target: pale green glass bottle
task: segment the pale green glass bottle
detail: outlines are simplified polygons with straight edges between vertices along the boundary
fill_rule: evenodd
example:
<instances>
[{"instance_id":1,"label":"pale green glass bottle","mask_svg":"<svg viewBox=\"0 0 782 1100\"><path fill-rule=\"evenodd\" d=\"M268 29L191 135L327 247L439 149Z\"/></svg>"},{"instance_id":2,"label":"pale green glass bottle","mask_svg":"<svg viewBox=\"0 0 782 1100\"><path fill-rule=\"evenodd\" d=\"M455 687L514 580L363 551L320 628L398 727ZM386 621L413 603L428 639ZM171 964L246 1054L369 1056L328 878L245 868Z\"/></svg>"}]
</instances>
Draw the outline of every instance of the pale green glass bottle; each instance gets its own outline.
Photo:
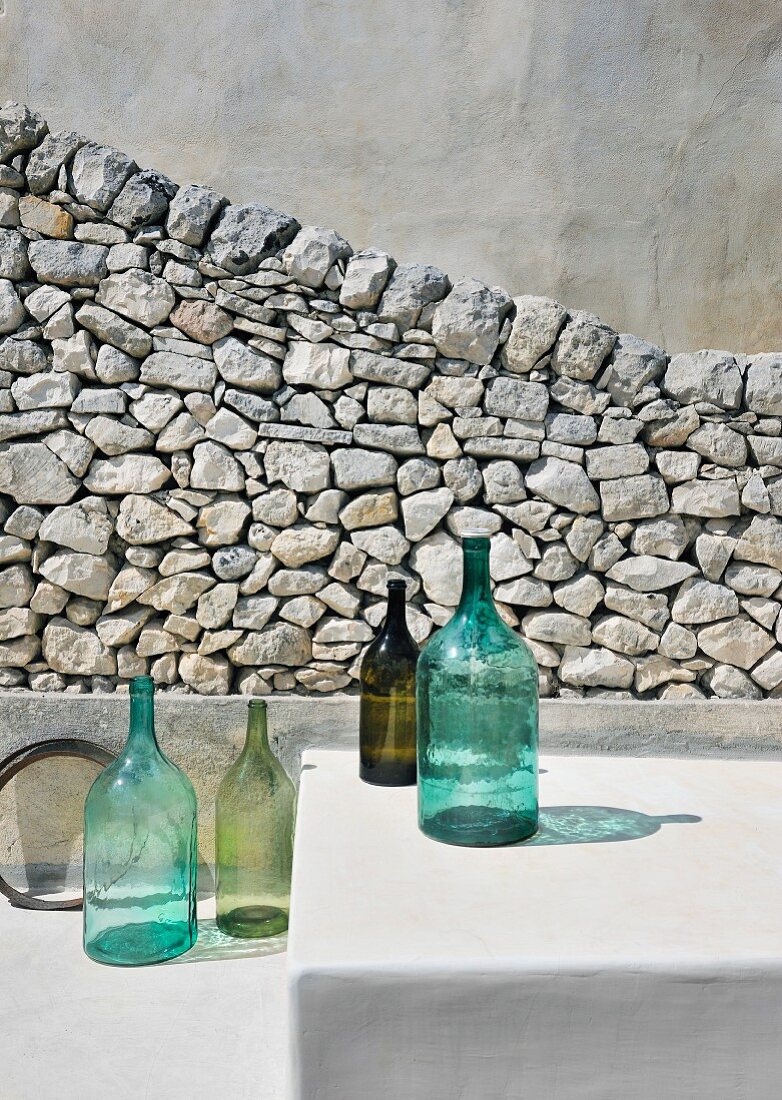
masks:
<instances>
[{"instance_id":1,"label":"pale green glass bottle","mask_svg":"<svg viewBox=\"0 0 782 1100\"><path fill-rule=\"evenodd\" d=\"M463 538L464 573L461 600L452 619L428 642L419 659L417 673L418 791L420 829L429 837L452 844L471 846L493 846L513 843L531 836L538 827L537 763L538 723L538 683L536 662L524 640L501 620L492 600L489 570L489 538L483 533L469 532Z\"/></svg>"},{"instance_id":2,"label":"pale green glass bottle","mask_svg":"<svg viewBox=\"0 0 782 1100\"><path fill-rule=\"evenodd\" d=\"M246 740L242 753L226 774L219 787L216 802L216 922L221 931L236 937L265 937L285 932L288 924L296 794L294 786L281 764L272 753L268 743L266 702L253 699L249 704Z\"/></svg>"},{"instance_id":3,"label":"pale green glass bottle","mask_svg":"<svg viewBox=\"0 0 782 1100\"><path fill-rule=\"evenodd\" d=\"M159 962L185 953L197 939L196 906L197 835L195 792L186 776L161 752L155 736L153 707L154 683L148 675L134 678L130 686L130 728L127 742L117 758L96 779L86 798L84 821L84 950L94 960L125 967Z\"/></svg>"}]
</instances>

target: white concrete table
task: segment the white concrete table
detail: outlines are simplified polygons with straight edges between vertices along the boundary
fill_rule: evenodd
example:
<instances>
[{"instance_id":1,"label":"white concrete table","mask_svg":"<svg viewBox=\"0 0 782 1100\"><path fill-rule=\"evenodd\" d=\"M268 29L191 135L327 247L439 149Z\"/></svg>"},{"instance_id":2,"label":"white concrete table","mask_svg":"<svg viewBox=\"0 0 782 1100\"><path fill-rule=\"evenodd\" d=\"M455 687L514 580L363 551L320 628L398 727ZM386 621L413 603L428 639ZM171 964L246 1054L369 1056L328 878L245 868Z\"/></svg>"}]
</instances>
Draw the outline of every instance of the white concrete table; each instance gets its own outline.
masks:
<instances>
[{"instance_id":1,"label":"white concrete table","mask_svg":"<svg viewBox=\"0 0 782 1100\"><path fill-rule=\"evenodd\" d=\"M92 962L81 952L81 912L32 912L12 908L0 896L0 1100L224 1100L282 1100L285 1094L286 1011L284 937L268 942L229 940L213 926L214 901L199 904L199 941L189 953L163 965L136 968L112 968Z\"/></svg>"},{"instance_id":2,"label":"white concrete table","mask_svg":"<svg viewBox=\"0 0 782 1100\"><path fill-rule=\"evenodd\" d=\"M459 849L432 842L417 831L415 789L377 789L359 783L354 753L311 751L305 755L298 819L289 957L293 1100L777 1100L782 1094L782 764L767 762L601 757L551 757L541 762L542 830L535 839L517 847L488 850Z\"/></svg>"}]
</instances>

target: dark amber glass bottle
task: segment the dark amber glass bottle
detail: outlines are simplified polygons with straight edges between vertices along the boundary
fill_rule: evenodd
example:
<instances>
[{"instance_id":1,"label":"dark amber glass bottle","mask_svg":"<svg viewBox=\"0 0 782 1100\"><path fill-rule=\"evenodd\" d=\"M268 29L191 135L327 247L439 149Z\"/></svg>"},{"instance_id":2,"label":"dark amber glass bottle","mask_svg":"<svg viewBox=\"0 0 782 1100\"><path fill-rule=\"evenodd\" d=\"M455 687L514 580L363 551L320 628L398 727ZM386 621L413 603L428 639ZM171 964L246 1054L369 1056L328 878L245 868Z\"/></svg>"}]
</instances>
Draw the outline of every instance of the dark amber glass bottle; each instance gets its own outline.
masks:
<instances>
[{"instance_id":1,"label":"dark amber glass bottle","mask_svg":"<svg viewBox=\"0 0 782 1100\"><path fill-rule=\"evenodd\" d=\"M360 683L360 778L369 783L388 786L410 785L416 783L416 719L415 676L419 650L407 627L405 605L405 581L391 579L388 583L388 599L386 619L381 632L368 648L362 664Z\"/></svg>"}]
</instances>

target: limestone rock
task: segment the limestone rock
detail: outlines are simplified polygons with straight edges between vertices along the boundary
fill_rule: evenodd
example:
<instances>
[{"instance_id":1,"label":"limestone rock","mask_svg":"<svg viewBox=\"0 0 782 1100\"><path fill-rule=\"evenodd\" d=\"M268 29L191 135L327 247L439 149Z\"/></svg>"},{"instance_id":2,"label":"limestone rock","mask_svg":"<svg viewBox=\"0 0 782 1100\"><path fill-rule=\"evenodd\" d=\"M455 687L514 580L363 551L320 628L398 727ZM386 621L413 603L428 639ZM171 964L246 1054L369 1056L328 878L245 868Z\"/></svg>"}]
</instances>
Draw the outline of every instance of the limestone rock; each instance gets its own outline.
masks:
<instances>
[{"instance_id":1,"label":"limestone rock","mask_svg":"<svg viewBox=\"0 0 782 1100\"><path fill-rule=\"evenodd\" d=\"M702 425L688 437L687 446L713 462L726 467L739 467L745 465L747 460L747 444L744 436L719 423L707 423Z\"/></svg>"},{"instance_id":2,"label":"limestone rock","mask_svg":"<svg viewBox=\"0 0 782 1100\"><path fill-rule=\"evenodd\" d=\"M355 309L372 310L377 304L395 263L388 254L379 250L367 249L354 254L348 262L340 292L340 303L347 308Z\"/></svg>"},{"instance_id":3,"label":"limestone rock","mask_svg":"<svg viewBox=\"0 0 782 1100\"><path fill-rule=\"evenodd\" d=\"M749 669L773 648L774 640L760 625L743 615L732 619L702 628L698 634L698 646L709 656L719 661L745 670Z\"/></svg>"},{"instance_id":4,"label":"limestone rock","mask_svg":"<svg viewBox=\"0 0 782 1100\"><path fill-rule=\"evenodd\" d=\"M333 529L323 529L315 527L294 526L281 531L274 540L271 546L271 553L286 566L295 568L307 563L331 556L339 541L339 532Z\"/></svg>"},{"instance_id":5,"label":"limestone rock","mask_svg":"<svg viewBox=\"0 0 782 1100\"><path fill-rule=\"evenodd\" d=\"M126 453L122 455L105 459L97 459L92 463L84 481L85 488L92 492L107 495L120 495L149 492L162 488L172 476L167 466L159 458L149 455Z\"/></svg>"},{"instance_id":6,"label":"limestone rock","mask_svg":"<svg viewBox=\"0 0 782 1100\"><path fill-rule=\"evenodd\" d=\"M91 553L81 553L69 550L56 551L40 565L40 573L46 579L67 591L96 600L106 600L113 581L118 571L110 558L98 557Z\"/></svg>"},{"instance_id":7,"label":"limestone rock","mask_svg":"<svg viewBox=\"0 0 782 1100\"><path fill-rule=\"evenodd\" d=\"M649 457L645 448L638 443L627 444L595 448L586 453L586 467L588 476L595 480L604 480L630 477L645 474L649 465Z\"/></svg>"},{"instance_id":8,"label":"limestone rock","mask_svg":"<svg viewBox=\"0 0 782 1100\"><path fill-rule=\"evenodd\" d=\"M755 516L749 526L740 537L734 551L734 557L738 560L760 563L782 570L782 523L776 518L769 516Z\"/></svg>"},{"instance_id":9,"label":"limestone rock","mask_svg":"<svg viewBox=\"0 0 782 1100\"><path fill-rule=\"evenodd\" d=\"M537 610L528 613L522 620L522 630L525 636L540 641L570 646L589 646L591 639L591 627L588 619L562 611Z\"/></svg>"},{"instance_id":10,"label":"limestone rock","mask_svg":"<svg viewBox=\"0 0 782 1100\"><path fill-rule=\"evenodd\" d=\"M121 502L116 524L117 534L131 545L149 545L175 538L193 534L193 527L164 504L151 497L135 494L128 494Z\"/></svg>"},{"instance_id":11,"label":"limestone rock","mask_svg":"<svg viewBox=\"0 0 782 1100\"><path fill-rule=\"evenodd\" d=\"M592 628L592 642L621 653L631 656L637 656L647 652L656 650L659 643L659 636L639 622L617 615L609 615L599 620Z\"/></svg>"},{"instance_id":12,"label":"limestone rock","mask_svg":"<svg viewBox=\"0 0 782 1100\"><path fill-rule=\"evenodd\" d=\"M35 240L28 243L28 259L38 279L42 282L54 283L63 286L77 286L94 287L107 275L106 261L108 249L99 245L85 244L73 241L45 240Z\"/></svg>"},{"instance_id":13,"label":"limestone rock","mask_svg":"<svg viewBox=\"0 0 782 1100\"><path fill-rule=\"evenodd\" d=\"M167 320L176 302L176 295L167 282L146 271L138 269L131 270L113 274L102 280L96 300L101 305L139 324L150 327L161 324Z\"/></svg>"},{"instance_id":14,"label":"limestone rock","mask_svg":"<svg viewBox=\"0 0 782 1100\"><path fill-rule=\"evenodd\" d=\"M283 257L283 261L291 277L300 284L317 289L323 286L329 271L338 259L347 258L352 253L349 244L333 230L312 226L306 226L301 228L285 250Z\"/></svg>"},{"instance_id":15,"label":"limestone rock","mask_svg":"<svg viewBox=\"0 0 782 1100\"><path fill-rule=\"evenodd\" d=\"M113 523L109 515L105 502L95 497L87 497L72 505L56 507L44 518L38 532L40 539L80 552L101 556L106 553L110 536L113 531Z\"/></svg>"},{"instance_id":16,"label":"limestone rock","mask_svg":"<svg viewBox=\"0 0 782 1100\"><path fill-rule=\"evenodd\" d=\"M214 363L195 357L172 352L154 352L144 360L141 367L140 380L145 385L169 387L186 392L209 392L213 389L217 374Z\"/></svg>"},{"instance_id":17,"label":"limestone rock","mask_svg":"<svg viewBox=\"0 0 782 1100\"><path fill-rule=\"evenodd\" d=\"M228 655L233 664L241 666L274 665L297 666L306 665L311 656L311 643L309 634L305 629L290 623L278 623L265 627L260 631L248 633L244 640L232 646L228 651Z\"/></svg>"},{"instance_id":18,"label":"limestone rock","mask_svg":"<svg viewBox=\"0 0 782 1100\"><path fill-rule=\"evenodd\" d=\"M464 360L479 365L490 364L498 343L500 326L500 309L498 299L489 287L472 278L462 278L455 282L449 294L435 307L432 319L432 335L440 355Z\"/></svg>"},{"instance_id":19,"label":"limestone rock","mask_svg":"<svg viewBox=\"0 0 782 1100\"><path fill-rule=\"evenodd\" d=\"M194 301L181 301L171 313L169 319L171 323L193 340L210 346L227 335L233 327L233 321L229 313L210 302L196 300Z\"/></svg>"},{"instance_id":20,"label":"limestone rock","mask_svg":"<svg viewBox=\"0 0 782 1100\"><path fill-rule=\"evenodd\" d=\"M0 229L0 278L17 281L23 280L27 276L29 269L26 238L14 229ZM34 302L31 310L29 303L26 308L31 312L36 307ZM51 293L51 288L41 288L41 290ZM36 290L34 294L41 292ZM30 295L26 301L29 302ZM45 318L35 318L40 320Z\"/></svg>"},{"instance_id":21,"label":"limestone rock","mask_svg":"<svg viewBox=\"0 0 782 1100\"><path fill-rule=\"evenodd\" d=\"M566 646L557 674L561 681L574 687L600 687L626 689L632 685L635 669L633 662L607 649L599 648L592 649L581 646Z\"/></svg>"},{"instance_id":22,"label":"limestone rock","mask_svg":"<svg viewBox=\"0 0 782 1100\"><path fill-rule=\"evenodd\" d=\"M214 263L237 275L244 275L258 270L260 262L283 248L294 238L300 227L294 218L258 203L250 203L242 205L229 205L223 208L212 232L207 251Z\"/></svg>"},{"instance_id":23,"label":"limestone rock","mask_svg":"<svg viewBox=\"0 0 782 1100\"><path fill-rule=\"evenodd\" d=\"M551 503L580 514L587 514L597 510L600 505L598 496L582 466L553 457L547 457L532 463L527 474L526 483L529 490Z\"/></svg>"},{"instance_id":24,"label":"limestone rock","mask_svg":"<svg viewBox=\"0 0 782 1100\"><path fill-rule=\"evenodd\" d=\"M166 227L170 237L189 246L199 247L203 245L209 227L220 209L227 202L220 194L210 188L197 185L189 185L180 188L169 203Z\"/></svg>"},{"instance_id":25,"label":"limestone rock","mask_svg":"<svg viewBox=\"0 0 782 1100\"><path fill-rule=\"evenodd\" d=\"M369 488L390 486L395 484L397 470L397 463L393 456L382 452L372 451L354 447L334 450L331 456L335 483L341 490L354 491Z\"/></svg>"},{"instance_id":26,"label":"limestone rock","mask_svg":"<svg viewBox=\"0 0 782 1100\"><path fill-rule=\"evenodd\" d=\"M418 542L433 530L450 509L455 497L449 488L444 488L414 494L403 499L401 505L406 537L413 542Z\"/></svg>"},{"instance_id":27,"label":"limestone rock","mask_svg":"<svg viewBox=\"0 0 782 1100\"><path fill-rule=\"evenodd\" d=\"M136 170L136 164L124 154L113 148L88 142L76 151L69 168L69 177L70 189L78 201L100 212L106 212L129 178Z\"/></svg>"},{"instance_id":28,"label":"limestone rock","mask_svg":"<svg viewBox=\"0 0 782 1100\"><path fill-rule=\"evenodd\" d=\"M269 483L280 481L288 488L295 491L309 493L318 492L329 487L330 481L330 465L328 453L323 446L306 443L274 441L269 444L264 457L264 465Z\"/></svg>"},{"instance_id":29,"label":"limestone rock","mask_svg":"<svg viewBox=\"0 0 782 1100\"><path fill-rule=\"evenodd\" d=\"M302 341L291 343L283 365L283 377L288 384L310 386L314 388L334 390L350 384L353 380L350 368L350 352L347 348L325 343L312 344Z\"/></svg>"},{"instance_id":30,"label":"limestone rock","mask_svg":"<svg viewBox=\"0 0 782 1100\"><path fill-rule=\"evenodd\" d=\"M67 467L43 442L0 444L0 491L13 497L17 504L63 504L69 502L78 491L80 483Z\"/></svg>"},{"instance_id":31,"label":"limestone rock","mask_svg":"<svg viewBox=\"0 0 782 1100\"><path fill-rule=\"evenodd\" d=\"M111 676L116 674L117 670L116 658L111 651L100 639L95 632L75 625L63 618L54 618L48 623L43 632L42 645L44 659L53 671L71 675L100 675Z\"/></svg>"},{"instance_id":32,"label":"limestone rock","mask_svg":"<svg viewBox=\"0 0 782 1100\"><path fill-rule=\"evenodd\" d=\"M528 373L535 365L552 347L567 315L566 309L556 301L543 297L525 295L513 299L516 311L510 335L502 350L502 363L507 370L515 374Z\"/></svg>"},{"instance_id":33,"label":"limestone rock","mask_svg":"<svg viewBox=\"0 0 782 1100\"><path fill-rule=\"evenodd\" d=\"M226 448L212 441L205 441L195 445L193 453L193 465L190 477L191 487L198 489L217 489L225 491L243 491L245 484L245 475L240 464Z\"/></svg>"},{"instance_id":34,"label":"limestone rock","mask_svg":"<svg viewBox=\"0 0 782 1100\"><path fill-rule=\"evenodd\" d=\"M351 500L339 513L339 521L346 531L352 531L360 528L381 526L395 521L398 515L397 498L393 489L375 492L368 492Z\"/></svg>"},{"instance_id":35,"label":"limestone rock","mask_svg":"<svg viewBox=\"0 0 782 1100\"><path fill-rule=\"evenodd\" d=\"M693 480L674 486L672 491L671 512L706 518L715 518L740 515L740 497L736 481L732 479L711 481L701 480Z\"/></svg>"},{"instance_id":36,"label":"limestone rock","mask_svg":"<svg viewBox=\"0 0 782 1100\"><path fill-rule=\"evenodd\" d=\"M0 279L0 335L15 331L23 323L25 316L25 311L13 285L9 280Z\"/></svg>"},{"instance_id":37,"label":"limestone rock","mask_svg":"<svg viewBox=\"0 0 782 1100\"><path fill-rule=\"evenodd\" d=\"M746 373L745 390L745 401L747 409L762 415L782 415L782 355L775 353L768 353L754 356Z\"/></svg>"},{"instance_id":38,"label":"limestone rock","mask_svg":"<svg viewBox=\"0 0 782 1100\"><path fill-rule=\"evenodd\" d=\"M216 341L213 346L215 363L222 379L230 385L255 392L267 394L272 393L281 386L282 374L280 365L277 361L247 346L232 336L226 336Z\"/></svg>"},{"instance_id":39,"label":"limestone rock","mask_svg":"<svg viewBox=\"0 0 782 1100\"><path fill-rule=\"evenodd\" d=\"M549 396L547 388L539 383L522 381L518 379L501 376L491 380L487 386L484 403L486 413L503 417L511 417L524 420L543 421L548 410Z\"/></svg>"},{"instance_id":40,"label":"limestone rock","mask_svg":"<svg viewBox=\"0 0 782 1100\"><path fill-rule=\"evenodd\" d=\"M7 163L17 154L34 148L46 135L48 128L43 118L23 104L8 103L0 111L0 162Z\"/></svg>"},{"instance_id":41,"label":"limestone rock","mask_svg":"<svg viewBox=\"0 0 782 1100\"><path fill-rule=\"evenodd\" d=\"M612 566L606 573L607 577L638 592L653 592L676 585L697 573L697 568L687 563L646 555L624 558Z\"/></svg>"},{"instance_id":42,"label":"limestone rock","mask_svg":"<svg viewBox=\"0 0 782 1100\"><path fill-rule=\"evenodd\" d=\"M618 334L585 314L575 314L560 334L553 351L551 362L552 369L558 374L581 381L588 381L593 378L613 348Z\"/></svg>"},{"instance_id":43,"label":"limestone rock","mask_svg":"<svg viewBox=\"0 0 782 1100\"><path fill-rule=\"evenodd\" d=\"M568 579L557 585L553 591L553 600L564 610L585 618L589 618L603 598L605 590L598 578L585 572L581 575Z\"/></svg>"},{"instance_id":44,"label":"limestone rock","mask_svg":"<svg viewBox=\"0 0 782 1100\"><path fill-rule=\"evenodd\" d=\"M636 397L648 384L656 382L662 377L666 368L666 356L663 350L631 334L619 334L605 374L604 384L616 405L630 407Z\"/></svg>"},{"instance_id":45,"label":"limestone rock","mask_svg":"<svg viewBox=\"0 0 782 1100\"><path fill-rule=\"evenodd\" d=\"M447 277L442 271L430 265L410 263L398 265L388 279L381 299L377 308L378 317L381 322L391 322L396 324L400 332L404 332L415 327L425 305L437 302L444 298L449 286Z\"/></svg>"},{"instance_id":46,"label":"limestone rock","mask_svg":"<svg viewBox=\"0 0 782 1100\"><path fill-rule=\"evenodd\" d=\"M708 402L724 409L735 409L740 406L742 398L742 382L739 370L732 355L721 351L702 350L694 353L681 353L672 358L662 382L663 391L683 404L701 401Z\"/></svg>"},{"instance_id":47,"label":"limestone rock","mask_svg":"<svg viewBox=\"0 0 782 1100\"><path fill-rule=\"evenodd\" d=\"M631 541L631 549L634 554L660 556L676 560L680 558L688 546L689 538L685 525L678 515L666 515L655 519L642 522L637 525Z\"/></svg>"},{"instance_id":48,"label":"limestone rock","mask_svg":"<svg viewBox=\"0 0 782 1100\"><path fill-rule=\"evenodd\" d=\"M666 486L662 479L653 474L619 478L599 483L603 518L607 521L618 521L658 516L669 510L669 500Z\"/></svg>"}]
</instances>

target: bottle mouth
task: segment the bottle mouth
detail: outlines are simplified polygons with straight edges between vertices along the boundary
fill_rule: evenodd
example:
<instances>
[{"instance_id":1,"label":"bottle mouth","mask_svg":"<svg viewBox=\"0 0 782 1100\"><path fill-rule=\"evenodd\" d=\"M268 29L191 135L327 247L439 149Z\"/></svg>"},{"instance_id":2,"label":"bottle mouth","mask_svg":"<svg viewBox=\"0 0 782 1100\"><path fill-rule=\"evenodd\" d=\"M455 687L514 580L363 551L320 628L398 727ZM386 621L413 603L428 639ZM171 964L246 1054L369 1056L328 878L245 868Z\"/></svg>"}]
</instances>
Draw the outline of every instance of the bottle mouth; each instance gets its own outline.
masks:
<instances>
[{"instance_id":1,"label":"bottle mouth","mask_svg":"<svg viewBox=\"0 0 782 1100\"><path fill-rule=\"evenodd\" d=\"M154 680L148 675L136 676L131 680L129 690L130 694L135 696L140 695L153 695L155 687Z\"/></svg>"},{"instance_id":2,"label":"bottle mouth","mask_svg":"<svg viewBox=\"0 0 782 1100\"><path fill-rule=\"evenodd\" d=\"M387 582L387 591L397 590L401 590L406 589L406 582L401 579L389 579Z\"/></svg>"},{"instance_id":3,"label":"bottle mouth","mask_svg":"<svg viewBox=\"0 0 782 1100\"><path fill-rule=\"evenodd\" d=\"M487 529L477 528L470 529L462 530L462 540L472 539L490 540L491 534Z\"/></svg>"},{"instance_id":4,"label":"bottle mouth","mask_svg":"<svg viewBox=\"0 0 782 1100\"><path fill-rule=\"evenodd\" d=\"M253 698L248 703L248 709L252 710L256 710L267 711L267 704L265 700L258 698Z\"/></svg>"}]
</instances>

